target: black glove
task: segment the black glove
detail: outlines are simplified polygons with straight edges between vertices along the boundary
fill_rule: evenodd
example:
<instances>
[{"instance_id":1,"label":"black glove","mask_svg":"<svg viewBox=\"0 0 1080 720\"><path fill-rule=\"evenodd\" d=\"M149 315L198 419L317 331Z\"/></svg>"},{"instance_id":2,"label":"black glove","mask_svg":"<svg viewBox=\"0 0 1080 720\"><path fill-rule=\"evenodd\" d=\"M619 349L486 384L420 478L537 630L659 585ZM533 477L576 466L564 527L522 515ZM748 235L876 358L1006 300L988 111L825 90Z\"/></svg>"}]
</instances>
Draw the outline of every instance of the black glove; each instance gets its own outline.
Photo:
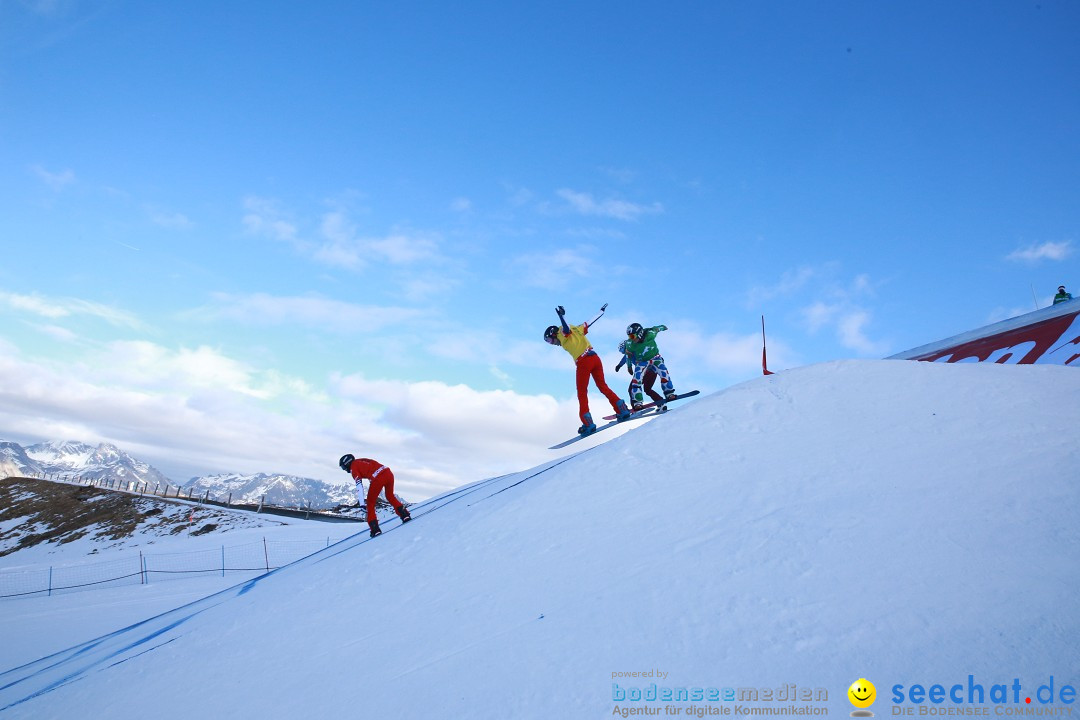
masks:
<instances>
[{"instance_id":1,"label":"black glove","mask_svg":"<svg viewBox=\"0 0 1080 720\"><path fill-rule=\"evenodd\" d=\"M556 309L557 315L561 318L565 315L565 311L564 307L560 305Z\"/></svg>"}]
</instances>

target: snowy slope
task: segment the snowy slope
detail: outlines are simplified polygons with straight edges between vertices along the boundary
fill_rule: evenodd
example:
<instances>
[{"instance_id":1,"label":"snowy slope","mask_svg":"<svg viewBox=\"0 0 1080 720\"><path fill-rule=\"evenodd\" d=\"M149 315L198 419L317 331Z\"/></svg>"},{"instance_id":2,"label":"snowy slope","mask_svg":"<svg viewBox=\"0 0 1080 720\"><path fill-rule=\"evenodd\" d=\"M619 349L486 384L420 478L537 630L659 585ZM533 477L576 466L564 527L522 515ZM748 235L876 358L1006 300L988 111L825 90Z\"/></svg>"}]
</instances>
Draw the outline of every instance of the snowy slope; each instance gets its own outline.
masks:
<instances>
[{"instance_id":1,"label":"snowy slope","mask_svg":"<svg viewBox=\"0 0 1080 720\"><path fill-rule=\"evenodd\" d=\"M0 599L0 668L13 667L88 640L222 590L257 574L229 572L226 576L153 575L147 584L101 587L43 597L39 595ZM143 555L153 567L172 557L179 558L176 564L182 565L186 559L218 553L224 547L232 554L268 540L275 555L312 551L316 545L324 547L354 534L366 524L332 523L238 513L223 522L223 512L207 508L195 508L199 519L190 532L163 536L147 525L128 536L125 548L108 548L98 539L103 533L93 529L81 538L64 544L46 543L0 558L0 574L44 568L56 568L59 578L67 570L101 563L119 565ZM217 525L213 532L198 532L209 518Z\"/></svg>"},{"instance_id":2,"label":"snowy slope","mask_svg":"<svg viewBox=\"0 0 1080 720\"><path fill-rule=\"evenodd\" d=\"M35 663L0 674L0 707L5 717L143 717L151 701L156 718L227 717L501 718L612 717L613 682L646 687L650 679L612 679L615 672L660 670L668 687L823 688L833 717L851 711L844 692L855 679L866 677L878 685L877 715L890 714L889 688L894 684L965 682L970 674L990 685L1018 679L1029 693L1053 675L1057 687L1080 684L1080 578L1076 427L1080 420L1080 374L1072 368L870 361L824 364L754 380L684 406L602 445L523 473L487 480L417 505L409 526L392 521L375 541L361 534L284 569ZM639 702L621 706L662 708L664 704Z\"/></svg>"}]
</instances>

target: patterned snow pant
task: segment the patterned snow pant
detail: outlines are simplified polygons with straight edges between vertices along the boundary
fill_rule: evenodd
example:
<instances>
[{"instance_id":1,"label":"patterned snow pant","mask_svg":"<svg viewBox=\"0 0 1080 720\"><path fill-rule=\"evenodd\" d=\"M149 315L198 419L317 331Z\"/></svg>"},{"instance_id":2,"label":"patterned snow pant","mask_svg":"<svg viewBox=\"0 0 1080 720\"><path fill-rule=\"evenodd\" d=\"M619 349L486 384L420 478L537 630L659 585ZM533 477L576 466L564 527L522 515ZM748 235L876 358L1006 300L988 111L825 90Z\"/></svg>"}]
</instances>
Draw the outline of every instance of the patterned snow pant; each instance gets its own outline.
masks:
<instances>
[{"instance_id":1,"label":"patterned snow pant","mask_svg":"<svg viewBox=\"0 0 1080 720\"><path fill-rule=\"evenodd\" d=\"M664 396L660 394L653 389L658 374L649 366L645 371L643 378L643 386L645 394L649 396L651 400L658 403L664 401ZM634 404L635 384L632 378L628 388L628 394L631 405ZM631 365L631 375L633 374Z\"/></svg>"},{"instance_id":2,"label":"patterned snow pant","mask_svg":"<svg viewBox=\"0 0 1080 720\"><path fill-rule=\"evenodd\" d=\"M670 374L665 364L662 356L658 354L646 362L635 362L633 368L633 379L630 386L632 405L644 404L643 379L647 371L653 370L661 381L661 387L665 394L673 393L674 389Z\"/></svg>"}]
</instances>

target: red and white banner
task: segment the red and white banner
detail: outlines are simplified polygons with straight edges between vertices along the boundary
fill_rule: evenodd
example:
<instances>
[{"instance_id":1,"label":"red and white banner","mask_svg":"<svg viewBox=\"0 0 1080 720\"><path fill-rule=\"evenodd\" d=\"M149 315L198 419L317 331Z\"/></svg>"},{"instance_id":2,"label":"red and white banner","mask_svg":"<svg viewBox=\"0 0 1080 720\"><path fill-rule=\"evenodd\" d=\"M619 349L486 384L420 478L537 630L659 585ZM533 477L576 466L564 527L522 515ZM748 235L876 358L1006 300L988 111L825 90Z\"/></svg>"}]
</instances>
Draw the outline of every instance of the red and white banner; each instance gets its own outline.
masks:
<instances>
[{"instance_id":1,"label":"red and white banner","mask_svg":"<svg viewBox=\"0 0 1080 720\"><path fill-rule=\"evenodd\" d=\"M1020 364L1054 364L1080 367L1080 299L1066 302L892 356L888 359L904 359L937 362L986 362Z\"/></svg>"}]
</instances>

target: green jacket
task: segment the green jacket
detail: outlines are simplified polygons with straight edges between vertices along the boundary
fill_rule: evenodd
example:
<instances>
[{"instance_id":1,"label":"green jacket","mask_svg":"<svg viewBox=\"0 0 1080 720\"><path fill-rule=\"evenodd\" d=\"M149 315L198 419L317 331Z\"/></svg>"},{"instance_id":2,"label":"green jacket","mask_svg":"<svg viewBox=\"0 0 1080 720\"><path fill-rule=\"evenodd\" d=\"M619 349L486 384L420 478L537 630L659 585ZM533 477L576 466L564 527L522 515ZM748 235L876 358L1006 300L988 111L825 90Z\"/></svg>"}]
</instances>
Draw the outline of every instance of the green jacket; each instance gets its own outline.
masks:
<instances>
[{"instance_id":1,"label":"green jacket","mask_svg":"<svg viewBox=\"0 0 1080 720\"><path fill-rule=\"evenodd\" d=\"M657 334L667 329L665 325L659 325L646 329L642 341L638 342L632 338L628 338L625 351L632 361L638 363L644 363L649 361L659 354L659 350L655 340Z\"/></svg>"},{"instance_id":2,"label":"green jacket","mask_svg":"<svg viewBox=\"0 0 1080 720\"><path fill-rule=\"evenodd\" d=\"M1053 303L1054 305L1073 299L1071 294L1067 292L1059 292L1054 298Z\"/></svg>"}]
</instances>

